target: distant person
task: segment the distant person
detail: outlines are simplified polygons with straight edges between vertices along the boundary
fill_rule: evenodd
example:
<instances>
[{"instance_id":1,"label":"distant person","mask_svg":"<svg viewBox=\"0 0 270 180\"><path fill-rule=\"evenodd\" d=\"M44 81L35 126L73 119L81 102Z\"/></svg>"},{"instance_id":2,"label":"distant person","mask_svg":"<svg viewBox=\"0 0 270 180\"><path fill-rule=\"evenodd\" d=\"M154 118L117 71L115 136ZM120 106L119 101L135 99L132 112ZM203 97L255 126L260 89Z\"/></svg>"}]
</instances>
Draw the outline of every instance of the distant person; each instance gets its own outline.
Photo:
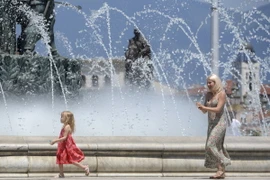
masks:
<instances>
[{"instance_id":1,"label":"distant person","mask_svg":"<svg viewBox=\"0 0 270 180\"><path fill-rule=\"evenodd\" d=\"M58 147L56 157L57 157L57 161L56 162L59 166L59 170L60 172L58 176L60 178L64 178L64 172L63 165L66 164L72 164L84 170L85 171L85 175L88 176L90 172L89 169L88 165L84 165L80 163L85 157L83 152L77 147L73 138L72 135L75 129L75 122L73 113L69 111L63 111L61 114L61 123L63 123L63 127L62 128L58 139L52 140L50 144L52 145L56 143L58 143Z\"/></svg>"},{"instance_id":2,"label":"distant person","mask_svg":"<svg viewBox=\"0 0 270 180\"><path fill-rule=\"evenodd\" d=\"M207 168L217 168L217 171L215 175L210 177L212 179L225 179L225 167L231 164L229 155L224 146L224 142L226 131L227 124L226 123L226 118L224 112L224 108L226 100L226 94L223 88L222 83L220 79L217 75L213 74L207 77L208 92L205 96L205 100L204 105L198 102L196 104L199 109L204 113L208 112L208 128L206 144L205 149L206 153L205 154L205 162L204 166Z\"/></svg>"}]
</instances>

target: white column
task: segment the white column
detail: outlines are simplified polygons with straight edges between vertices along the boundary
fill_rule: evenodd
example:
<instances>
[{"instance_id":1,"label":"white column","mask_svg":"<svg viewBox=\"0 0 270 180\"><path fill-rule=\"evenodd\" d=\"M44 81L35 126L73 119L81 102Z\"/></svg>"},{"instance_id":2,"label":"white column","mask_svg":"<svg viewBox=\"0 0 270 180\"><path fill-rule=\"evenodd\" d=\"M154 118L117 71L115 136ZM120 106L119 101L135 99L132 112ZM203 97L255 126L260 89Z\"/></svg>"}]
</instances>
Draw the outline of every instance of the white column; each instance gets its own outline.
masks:
<instances>
[{"instance_id":1,"label":"white column","mask_svg":"<svg viewBox=\"0 0 270 180\"><path fill-rule=\"evenodd\" d=\"M212 0L211 14L212 18L211 31L211 41L212 59L211 64L212 72L216 74L217 75L219 75L219 70L218 66L219 62L219 23L218 4L218 0Z\"/></svg>"}]
</instances>

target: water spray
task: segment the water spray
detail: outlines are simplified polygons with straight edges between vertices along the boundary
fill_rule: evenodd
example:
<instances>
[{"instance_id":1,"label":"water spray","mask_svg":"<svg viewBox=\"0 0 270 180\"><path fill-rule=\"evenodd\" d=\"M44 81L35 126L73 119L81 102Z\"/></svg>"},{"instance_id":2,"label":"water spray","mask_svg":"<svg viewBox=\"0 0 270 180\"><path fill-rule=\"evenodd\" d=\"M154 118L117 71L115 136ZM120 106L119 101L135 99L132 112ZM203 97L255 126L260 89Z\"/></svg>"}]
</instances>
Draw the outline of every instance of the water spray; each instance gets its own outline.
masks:
<instances>
[{"instance_id":1,"label":"water spray","mask_svg":"<svg viewBox=\"0 0 270 180\"><path fill-rule=\"evenodd\" d=\"M76 9L80 10L83 8L79 5L75 6L75 5L65 2L55 1L55 4L59 4L64 6L76 8Z\"/></svg>"}]
</instances>

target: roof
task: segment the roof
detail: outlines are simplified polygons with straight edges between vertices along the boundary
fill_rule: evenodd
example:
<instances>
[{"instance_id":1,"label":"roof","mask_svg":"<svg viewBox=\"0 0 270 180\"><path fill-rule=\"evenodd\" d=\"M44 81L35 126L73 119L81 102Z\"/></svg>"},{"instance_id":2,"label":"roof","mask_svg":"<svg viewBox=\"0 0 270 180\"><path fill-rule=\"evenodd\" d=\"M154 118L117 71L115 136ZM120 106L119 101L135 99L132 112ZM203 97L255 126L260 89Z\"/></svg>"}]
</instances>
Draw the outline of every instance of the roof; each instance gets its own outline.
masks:
<instances>
[{"instance_id":1,"label":"roof","mask_svg":"<svg viewBox=\"0 0 270 180\"><path fill-rule=\"evenodd\" d=\"M196 96L204 94L206 91L207 93L207 88L203 86L198 86L197 84L197 86L187 89L188 94L191 96ZM233 85L234 87L235 83L233 80L226 80L226 83L224 88L227 95L231 95L232 93ZM262 85L261 86L260 93L261 95L266 94L269 96L270 96L270 85L264 85L266 84Z\"/></svg>"},{"instance_id":2,"label":"roof","mask_svg":"<svg viewBox=\"0 0 270 180\"><path fill-rule=\"evenodd\" d=\"M191 96L199 96L205 94L207 92L207 88L203 86L198 86L191 88L187 89L186 93L187 93Z\"/></svg>"},{"instance_id":3,"label":"roof","mask_svg":"<svg viewBox=\"0 0 270 180\"><path fill-rule=\"evenodd\" d=\"M270 95L270 85L262 85L260 90L260 94L264 94L267 93L265 94Z\"/></svg>"},{"instance_id":4,"label":"roof","mask_svg":"<svg viewBox=\"0 0 270 180\"><path fill-rule=\"evenodd\" d=\"M225 87L225 91L227 95L231 95L232 93L233 86L235 85L234 81L232 80L227 80L226 83Z\"/></svg>"},{"instance_id":5,"label":"roof","mask_svg":"<svg viewBox=\"0 0 270 180\"><path fill-rule=\"evenodd\" d=\"M239 62L243 62L248 63L250 60L253 64L254 63L258 62L251 57L248 57L246 53L242 52L240 52L237 56L236 60L234 61Z\"/></svg>"}]
</instances>

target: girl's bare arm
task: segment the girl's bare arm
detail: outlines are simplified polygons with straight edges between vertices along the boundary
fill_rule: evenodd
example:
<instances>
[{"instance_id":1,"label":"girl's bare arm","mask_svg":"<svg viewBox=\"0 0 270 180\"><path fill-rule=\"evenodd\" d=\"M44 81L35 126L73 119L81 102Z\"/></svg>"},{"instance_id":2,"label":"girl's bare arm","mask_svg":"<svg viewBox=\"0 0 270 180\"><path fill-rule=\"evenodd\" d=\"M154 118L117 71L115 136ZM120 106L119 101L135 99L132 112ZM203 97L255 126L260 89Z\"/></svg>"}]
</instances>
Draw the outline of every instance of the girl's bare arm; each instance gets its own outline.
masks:
<instances>
[{"instance_id":1,"label":"girl's bare arm","mask_svg":"<svg viewBox=\"0 0 270 180\"><path fill-rule=\"evenodd\" d=\"M52 141L51 140L51 145L55 144L55 143L63 141L67 139L68 135L71 131L70 125L66 125L64 129L64 133L63 137L56 139Z\"/></svg>"}]
</instances>

